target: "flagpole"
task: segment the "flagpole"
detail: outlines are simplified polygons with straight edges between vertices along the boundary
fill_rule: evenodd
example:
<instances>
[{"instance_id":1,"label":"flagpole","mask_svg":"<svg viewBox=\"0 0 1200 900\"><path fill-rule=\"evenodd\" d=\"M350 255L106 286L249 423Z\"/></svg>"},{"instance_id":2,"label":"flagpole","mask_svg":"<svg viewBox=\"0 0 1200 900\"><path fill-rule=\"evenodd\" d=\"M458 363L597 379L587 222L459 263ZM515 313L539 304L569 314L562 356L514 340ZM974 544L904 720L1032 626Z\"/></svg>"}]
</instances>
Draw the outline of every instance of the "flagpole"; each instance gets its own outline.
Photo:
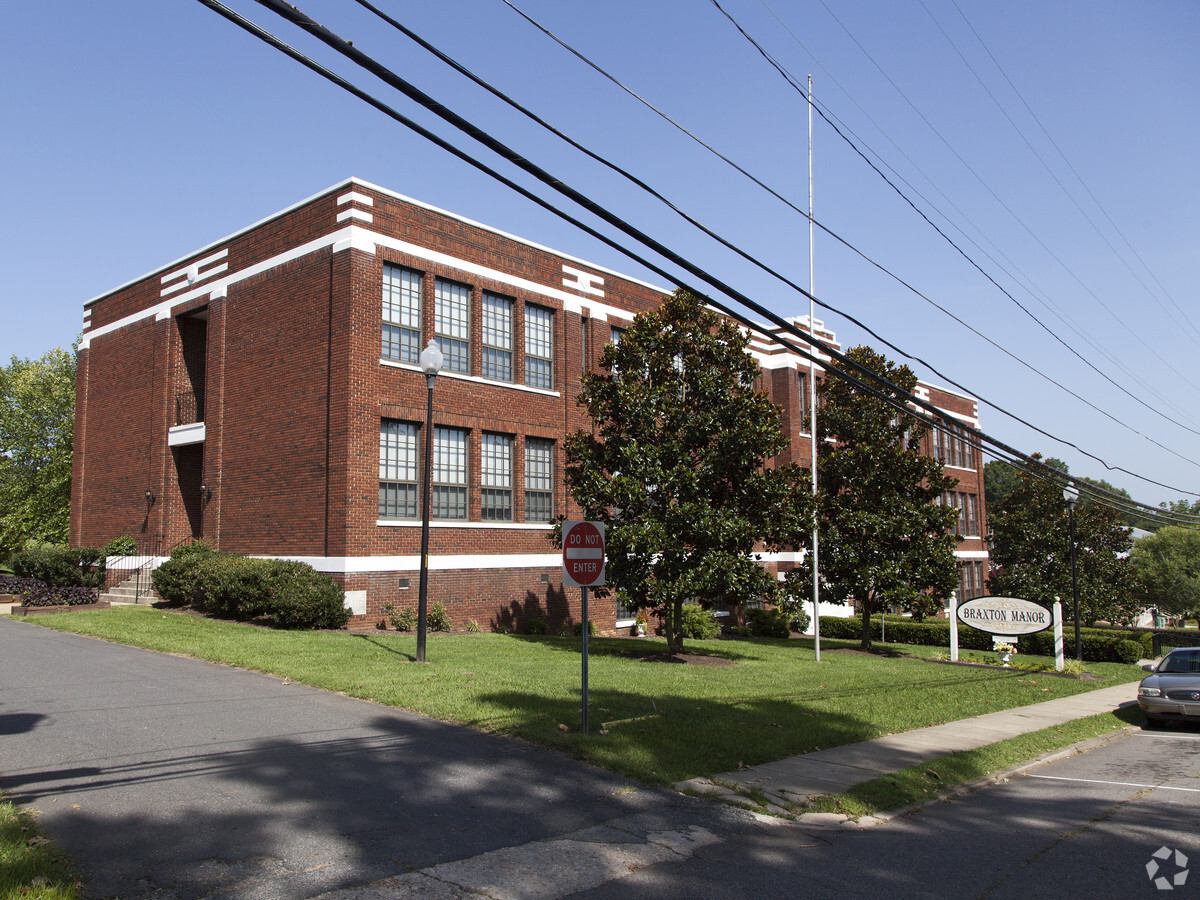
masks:
<instances>
[{"instance_id":1,"label":"flagpole","mask_svg":"<svg viewBox=\"0 0 1200 900\"><path fill-rule=\"evenodd\" d=\"M811 73L808 77L808 134L809 168L809 288L810 301L809 322L810 336L815 337L815 290L813 196L813 124L812 79ZM817 455L816 386L815 350L809 359L810 466L812 493L815 502L818 490ZM815 519L812 534L812 588L814 645L816 662L820 661L819 581L818 556L818 527Z\"/></svg>"}]
</instances>

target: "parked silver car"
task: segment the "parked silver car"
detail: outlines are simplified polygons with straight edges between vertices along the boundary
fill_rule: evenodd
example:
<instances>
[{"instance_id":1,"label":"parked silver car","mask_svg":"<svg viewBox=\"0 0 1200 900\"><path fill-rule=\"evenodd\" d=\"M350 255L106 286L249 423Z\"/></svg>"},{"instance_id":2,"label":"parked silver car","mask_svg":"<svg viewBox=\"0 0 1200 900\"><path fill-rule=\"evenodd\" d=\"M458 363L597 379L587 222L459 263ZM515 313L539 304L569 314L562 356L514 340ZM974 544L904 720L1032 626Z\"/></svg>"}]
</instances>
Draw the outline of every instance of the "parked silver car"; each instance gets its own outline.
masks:
<instances>
[{"instance_id":1,"label":"parked silver car","mask_svg":"<svg viewBox=\"0 0 1200 900\"><path fill-rule=\"evenodd\" d=\"M1161 727L1171 720L1191 720L1200 723L1200 647L1192 648L1179 648L1172 650L1153 668L1147 667L1152 673L1143 679L1138 689L1138 701L1147 718L1147 727Z\"/></svg>"}]
</instances>

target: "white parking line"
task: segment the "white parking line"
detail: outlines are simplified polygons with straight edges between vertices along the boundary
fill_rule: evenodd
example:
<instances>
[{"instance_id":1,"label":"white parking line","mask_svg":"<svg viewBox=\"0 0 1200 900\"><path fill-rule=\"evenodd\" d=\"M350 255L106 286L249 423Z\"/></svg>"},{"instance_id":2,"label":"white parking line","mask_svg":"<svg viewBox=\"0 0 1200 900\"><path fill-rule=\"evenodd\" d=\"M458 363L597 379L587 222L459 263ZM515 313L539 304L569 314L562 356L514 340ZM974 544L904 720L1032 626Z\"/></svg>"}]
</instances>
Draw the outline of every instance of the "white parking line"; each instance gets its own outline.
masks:
<instances>
[{"instance_id":1,"label":"white parking line","mask_svg":"<svg viewBox=\"0 0 1200 900\"><path fill-rule=\"evenodd\" d=\"M1052 780L1096 784L1137 787L1200 793L1200 788L1189 788L1177 787L1161 784L1146 784L1075 778L1057 776L1035 775L1030 775L1026 777Z\"/></svg>"}]
</instances>

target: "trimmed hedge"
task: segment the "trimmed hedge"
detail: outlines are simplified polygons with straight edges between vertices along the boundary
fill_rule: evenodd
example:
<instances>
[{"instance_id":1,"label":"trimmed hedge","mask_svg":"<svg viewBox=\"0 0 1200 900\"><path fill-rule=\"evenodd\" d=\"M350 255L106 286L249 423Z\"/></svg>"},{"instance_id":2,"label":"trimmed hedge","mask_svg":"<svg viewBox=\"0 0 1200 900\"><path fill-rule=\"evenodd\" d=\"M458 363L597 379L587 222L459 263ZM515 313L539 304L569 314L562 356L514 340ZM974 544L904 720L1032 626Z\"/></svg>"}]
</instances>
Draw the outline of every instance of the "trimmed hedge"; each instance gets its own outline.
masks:
<instances>
[{"instance_id":1,"label":"trimmed hedge","mask_svg":"<svg viewBox=\"0 0 1200 900\"><path fill-rule=\"evenodd\" d=\"M1135 663L1141 658L1151 656L1153 633L1126 629L1121 630L1086 628L1080 630L1084 661ZM950 623L944 620L918 622L902 617L889 616L886 621L887 642L920 645L949 647ZM822 616L821 633L824 638L860 639L861 635L861 619ZM1036 633L1021 635L1018 644L1020 652L1031 655L1054 656L1052 629ZM958 630L960 649L992 650L992 634L961 624ZM1073 629L1064 628L1064 650L1067 656L1073 656ZM871 620L872 640L880 640L880 618L874 615Z\"/></svg>"},{"instance_id":2,"label":"trimmed hedge","mask_svg":"<svg viewBox=\"0 0 1200 900\"><path fill-rule=\"evenodd\" d=\"M242 621L269 615L279 627L293 629L342 628L351 614L345 607L344 591L327 575L318 573L306 564L294 561L256 559L217 553L190 545L154 570L152 577L155 588L164 599L172 603L200 606L220 616Z\"/></svg>"},{"instance_id":3,"label":"trimmed hedge","mask_svg":"<svg viewBox=\"0 0 1200 900\"><path fill-rule=\"evenodd\" d=\"M16 576L36 579L52 587L98 587L103 583L104 571L102 551L92 548L46 547L17 552L11 557L10 566Z\"/></svg>"}]
</instances>

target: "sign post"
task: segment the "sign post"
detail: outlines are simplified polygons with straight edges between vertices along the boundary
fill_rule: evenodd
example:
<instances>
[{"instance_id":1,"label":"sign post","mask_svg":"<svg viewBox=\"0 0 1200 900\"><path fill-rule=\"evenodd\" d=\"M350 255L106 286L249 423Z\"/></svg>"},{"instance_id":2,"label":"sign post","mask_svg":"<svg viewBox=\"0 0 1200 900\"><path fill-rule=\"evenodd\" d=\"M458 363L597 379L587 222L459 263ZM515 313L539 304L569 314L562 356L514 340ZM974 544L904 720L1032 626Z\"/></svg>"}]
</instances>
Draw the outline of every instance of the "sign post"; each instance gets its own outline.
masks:
<instances>
[{"instance_id":1,"label":"sign post","mask_svg":"<svg viewBox=\"0 0 1200 900\"><path fill-rule=\"evenodd\" d=\"M563 567L563 585L581 587L582 645L581 649L582 669L582 730L585 735L589 734L588 704L588 636L589 629L588 606L588 587L605 585L605 526L601 521L564 521L562 527Z\"/></svg>"},{"instance_id":2,"label":"sign post","mask_svg":"<svg viewBox=\"0 0 1200 900\"><path fill-rule=\"evenodd\" d=\"M958 627L957 610L957 591L952 591L950 595L949 605L950 633L950 658L952 662L957 662L959 658Z\"/></svg>"}]
</instances>

